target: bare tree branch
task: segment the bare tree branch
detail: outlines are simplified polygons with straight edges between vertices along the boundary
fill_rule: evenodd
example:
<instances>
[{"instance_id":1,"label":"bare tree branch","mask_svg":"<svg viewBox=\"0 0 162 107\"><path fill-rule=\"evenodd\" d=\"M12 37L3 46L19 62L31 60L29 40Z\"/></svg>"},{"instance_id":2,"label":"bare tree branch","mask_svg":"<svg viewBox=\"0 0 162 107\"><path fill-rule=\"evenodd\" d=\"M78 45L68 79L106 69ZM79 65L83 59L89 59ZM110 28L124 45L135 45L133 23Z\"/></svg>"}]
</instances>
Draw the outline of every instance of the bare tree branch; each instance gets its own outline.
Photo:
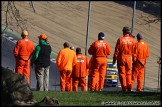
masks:
<instances>
[{"instance_id":1,"label":"bare tree branch","mask_svg":"<svg viewBox=\"0 0 162 107\"><path fill-rule=\"evenodd\" d=\"M14 1L5 1L7 2L2 2L3 6L1 6L2 10L4 13L5 17L4 22L5 20L5 24L4 28L5 27L3 31L2 30L2 34L7 28L12 30L12 27L15 26L16 23L17 29L21 29L22 30L27 29L26 22L27 24L27 20L23 17L22 16L19 11L19 10L16 6ZM33 3L32 1L29 1L30 5L34 12L34 13L36 12L34 8Z\"/></svg>"},{"instance_id":2,"label":"bare tree branch","mask_svg":"<svg viewBox=\"0 0 162 107\"><path fill-rule=\"evenodd\" d=\"M8 2L7 7L5 14L6 18L5 17L6 20L5 21L6 25L3 31L2 32L2 33L7 29L8 25L8 15L10 2Z\"/></svg>"},{"instance_id":3,"label":"bare tree branch","mask_svg":"<svg viewBox=\"0 0 162 107\"><path fill-rule=\"evenodd\" d=\"M147 19L149 20L144 19L144 20L146 23L144 24L155 23L160 22L162 20L159 18L155 18L157 19Z\"/></svg>"},{"instance_id":4,"label":"bare tree branch","mask_svg":"<svg viewBox=\"0 0 162 107\"><path fill-rule=\"evenodd\" d=\"M143 20L145 22L141 23L138 22L138 24L143 25L148 25L146 24L150 25L152 23L156 23L161 22L161 18L150 16L146 16L142 14L141 15L139 18Z\"/></svg>"},{"instance_id":5,"label":"bare tree branch","mask_svg":"<svg viewBox=\"0 0 162 107\"><path fill-rule=\"evenodd\" d=\"M33 10L34 12L35 13L36 13L32 0L31 2L30 0L29 4Z\"/></svg>"},{"instance_id":6,"label":"bare tree branch","mask_svg":"<svg viewBox=\"0 0 162 107\"><path fill-rule=\"evenodd\" d=\"M20 18L19 20L20 16L19 11L16 7L13 1L13 8L11 5L11 11L17 23L17 27L18 26L22 29L24 28L19 24Z\"/></svg>"}]
</instances>

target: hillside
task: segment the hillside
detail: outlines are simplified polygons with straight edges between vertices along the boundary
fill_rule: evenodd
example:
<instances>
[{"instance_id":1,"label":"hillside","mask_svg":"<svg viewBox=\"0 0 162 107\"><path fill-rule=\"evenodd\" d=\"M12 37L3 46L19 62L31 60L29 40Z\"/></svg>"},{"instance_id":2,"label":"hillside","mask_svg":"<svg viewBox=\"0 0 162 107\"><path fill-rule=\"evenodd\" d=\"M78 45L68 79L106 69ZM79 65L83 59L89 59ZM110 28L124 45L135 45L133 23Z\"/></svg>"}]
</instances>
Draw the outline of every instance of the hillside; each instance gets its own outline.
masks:
<instances>
[{"instance_id":1,"label":"hillside","mask_svg":"<svg viewBox=\"0 0 162 107\"><path fill-rule=\"evenodd\" d=\"M28 2L23 1L21 2L15 2L16 6L20 11L19 11L22 15L27 21L27 29L29 32L29 38L33 40L36 43L38 43L38 37L42 33L47 34L50 43L54 52L58 53L63 47L63 43L66 41L70 42L74 47L82 47L82 53L85 53L86 37L87 28L88 10L88 1L79 1L75 2L69 1L65 2L53 1L38 1L40 2L35 1L33 2L34 8L36 13L34 13ZM92 1L91 4L90 23L90 27L88 35L88 48L91 43L97 39L97 35L101 31L105 33L105 38L110 44L112 53L108 58L112 59L116 42L119 37L122 36L122 30L123 26L127 26L131 27L132 21L132 16L133 8L110 1ZM139 10L136 10L134 28L133 34L135 35L139 32L143 33L144 39L149 45L150 52L150 56L147 61L145 85L146 87L157 88L158 79L158 68L157 59L160 55L161 51L161 32L160 23L153 23L149 25L144 25L145 22L141 19L141 15L152 16L151 14L145 13ZM21 30L16 27L16 24L10 25L13 31L20 34ZM2 12L2 22L2 26L5 25L5 13ZM90 58L90 55L87 56Z\"/></svg>"}]
</instances>

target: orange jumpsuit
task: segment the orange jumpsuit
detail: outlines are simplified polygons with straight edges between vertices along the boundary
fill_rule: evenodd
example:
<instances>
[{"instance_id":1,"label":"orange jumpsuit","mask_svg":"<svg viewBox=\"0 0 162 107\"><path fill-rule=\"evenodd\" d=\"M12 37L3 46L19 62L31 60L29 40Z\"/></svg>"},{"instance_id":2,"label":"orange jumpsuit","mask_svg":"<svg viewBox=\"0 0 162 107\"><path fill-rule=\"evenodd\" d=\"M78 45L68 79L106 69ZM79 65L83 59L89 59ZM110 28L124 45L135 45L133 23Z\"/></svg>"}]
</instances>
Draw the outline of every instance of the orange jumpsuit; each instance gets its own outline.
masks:
<instances>
[{"instance_id":1,"label":"orange jumpsuit","mask_svg":"<svg viewBox=\"0 0 162 107\"><path fill-rule=\"evenodd\" d=\"M92 69L93 65L92 67L93 63L92 65L93 60L92 62L93 58L92 56L89 62L89 69L88 82L88 91L92 90L91 87L92 82L91 84L92 79L92 75L93 71L92 72L93 67ZM98 91L98 82L96 82L95 89L93 90ZM97 79L98 81L98 78Z\"/></svg>"},{"instance_id":2,"label":"orange jumpsuit","mask_svg":"<svg viewBox=\"0 0 162 107\"><path fill-rule=\"evenodd\" d=\"M92 80L91 84L92 82L91 86L92 90L95 90L95 86L98 81L99 78L99 88L97 89L102 90L104 86L104 81L106 73L107 60L107 56L111 54L111 49L109 43L104 40L98 40L94 42L93 42L88 50L88 52L91 56L92 54L93 59L92 68Z\"/></svg>"},{"instance_id":3,"label":"orange jumpsuit","mask_svg":"<svg viewBox=\"0 0 162 107\"><path fill-rule=\"evenodd\" d=\"M132 58L134 50L135 44L136 43L135 39L129 36L129 34L125 34L124 36L120 37L117 41L114 54L113 59L115 62L117 59L117 65L119 74L119 78L122 88L123 91L131 91L131 83L132 67Z\"/></svg>"},{"instance_id":4,"label":"orange jumpsuit","mask_svg":"<svg viewBox=\"0 0 162 107\"><path fill-rule=\"evenodd\" d=\"M15 72L21 74L25 76L28 84L30 83L30 58L32 55L34 51L34 43L30 40L26 38L22 38L24 39L19 40L15 46L14 49L14 54L16 61L16 65Z\"/></svg>"},{"instance_id":5,"label":"orange jumpsuit","mask_svg":"<svg viewBox=\"0 0 162 107\"><path fill-rule=\"evenodd\" d=\"M78 91L78 82L80 82L82 92L83 91L87 91L86 86L86 76L88 76L88 69L89 63L88 59L85 55L79 54L77 54L77 64L74 66L72 74L72 81L73 87L73 91Z\"/></svg>"},{"instance_id":6,"label":"orange jumpsuit","mask_svg":"<svg viewBox=\"0 0 162 107\"><path fill-rule=\"evenodd\" d=\"M56 62L58 70L60 74L60 85L61 91L72 91L72 70L74 66L77 62L77 59L75 51L70 49L71 48L65 48L61 50L60 50L56 59Z\"/></svg>"},{"instance_id":7,"label":"orange jumpsuit","mask_svg":"<svg viewBox=\"0 0 162 107\"><path fill-rule=\"evenodd\" d=\"M132 83L131 87L132 85L131 89L132 88L136 79L137 79L137 84L136 91L141 91L142 89L143 82L145 70L146 60L149 56L149 49L147 43L146 44L143 40L139 40L136 44L135 49L134 60L132 74Z\"/></svg>"}]
</instances>

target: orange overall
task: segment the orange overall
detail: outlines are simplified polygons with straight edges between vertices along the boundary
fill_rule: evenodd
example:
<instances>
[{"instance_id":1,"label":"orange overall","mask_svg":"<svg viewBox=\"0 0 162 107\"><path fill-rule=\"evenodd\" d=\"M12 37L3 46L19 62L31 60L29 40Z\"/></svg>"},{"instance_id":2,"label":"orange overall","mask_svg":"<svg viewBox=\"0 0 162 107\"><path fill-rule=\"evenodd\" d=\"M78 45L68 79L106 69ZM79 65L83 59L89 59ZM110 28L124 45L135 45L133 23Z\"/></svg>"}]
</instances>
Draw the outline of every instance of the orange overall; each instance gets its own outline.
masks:
<instances>
[{"instance_id":1,"label":"orange overall","mask_svg":"<svg viewBox=\"0 0 162 107\"><path fill-rule=\"evenodd\" d=\"M109 43L104 40L98 40L94 42L93 42L88 50L88 52L91 56L92 54L93 59L92 68L92 72L91 76L92 76L91 86L92 90L95 90L95 86L98 81L99 83L98 82L99 88L97 89L102 90L104 86L104 81L106 73L107 60L107 56L111 54L111 49Z\"/></svg>"},{"instance_id":2,"label":"orange overall","mask_svg":"<svg viewBox=\"0 0 162 107\"><path fill-rule=\"evenodd\" d=\"M93 58L92 56L89 62L89 69L88 82L88 91L92 90L91 87L92 82L91 84L92 79L92 75L93 71L92 72L93 68L92 69L93 65L92 67L93 63L92 65L93 60L92 62ZM95 89L93 90L98 91L98 85L99 87L98 82L96 82ZM99 82L98 78L97 79Z\"/></svg>"},{"instance_id":3,"label":"orange overall","mask_svg":"<svg viewBox=\"0 0 162 107\"><path fill-rule=\"evenodd\" d=\"M119 74L119 78L122 88L123 91L131 91L131 84L132 68L132 58L134 50L135 45L135 41L136 42L134 38L130 37L129 34L125 34L124 36L119 38L117 41L114 54L113 59L115 62L117 59L117 65Z\"/></svg>"},{"instance_id":4,"label":"orange overall","mask_svg":"<svg viewBox=\"0 0 162 107\"><path fill-rule=\"evenodd\" d=\"M143 40L139 40L136 44L135 49L135 54L133 59L134 59L132 74L132 83L131 87L132 85L131 89L133 87L134 83L136 80L137 78L137 84L136 91L141 91L142 89L143 82L145 70L146 60L149 56L149 50L148 46Z\"/></svg>"},{"instance_id":5,"label":"orange overall","mask_svg":"<svg viewBox=\"0 0 162 107\"><path fill-rule=\"evenodd\" d=\"M74 51L69 48L65 48L61 50L60 50L56 59L56 62L58 70L60 74L60 85L61 91L72 91L72 70L74 66L77 62L77 59L75 51Z\"/></svg>"},{"instance_id":6,"label":"orange overall","mask_svg":"<svg viewBox=\"0 0 162 107\"><path fill-rule=\"evenodd\" d=\"M15 71L16 73L24 75L26 79L28 84L30 83L30 57L32 56L34 49L34 43L30 40L26 38L19 40L15 46L14 49L14 54L16 61L16 66Z\"/></svg>"},{"instance_id":7,"label":"orange overall","mask_svg":"<svg viewBox=\"0 0 162 107\"><path fill-rule=\"evenodd\" d=\"M77 54L77 64L74 66L72 74L72 81L73 87L73 91L78 91L78 82L80 82L82 92L83 91L87 91L86 86L86 76L88 76L88 69L89 63L88 59L85 55L79 54Z\"/></svg>"}]
</instances>

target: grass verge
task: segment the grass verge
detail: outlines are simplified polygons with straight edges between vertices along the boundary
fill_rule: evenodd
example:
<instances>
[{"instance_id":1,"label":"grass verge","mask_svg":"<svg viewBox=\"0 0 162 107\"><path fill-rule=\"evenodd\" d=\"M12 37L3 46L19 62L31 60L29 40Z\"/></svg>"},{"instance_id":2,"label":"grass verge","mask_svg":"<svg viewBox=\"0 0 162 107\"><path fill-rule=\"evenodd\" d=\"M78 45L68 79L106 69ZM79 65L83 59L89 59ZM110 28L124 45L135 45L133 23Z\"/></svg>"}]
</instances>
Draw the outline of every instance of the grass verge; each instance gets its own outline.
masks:
<instances>
[{"instance_id":1,"label":"grass verge","mask_svg":"<svg viewBox=\"0 0 162 107\"><path fill-rule=\"evenodd\" d=\"M103 105L108 106L128 106L132 105L141 106L141 105L148 106L160 106L160 92L132 92L112 91L94 92L69 92L51 91L45 92L33 91L33 94L35 98L38 102L42 100L45 96L47 96L58 99L60 107L61 106L105 106Z\"/></svg>"}]
</instances>

